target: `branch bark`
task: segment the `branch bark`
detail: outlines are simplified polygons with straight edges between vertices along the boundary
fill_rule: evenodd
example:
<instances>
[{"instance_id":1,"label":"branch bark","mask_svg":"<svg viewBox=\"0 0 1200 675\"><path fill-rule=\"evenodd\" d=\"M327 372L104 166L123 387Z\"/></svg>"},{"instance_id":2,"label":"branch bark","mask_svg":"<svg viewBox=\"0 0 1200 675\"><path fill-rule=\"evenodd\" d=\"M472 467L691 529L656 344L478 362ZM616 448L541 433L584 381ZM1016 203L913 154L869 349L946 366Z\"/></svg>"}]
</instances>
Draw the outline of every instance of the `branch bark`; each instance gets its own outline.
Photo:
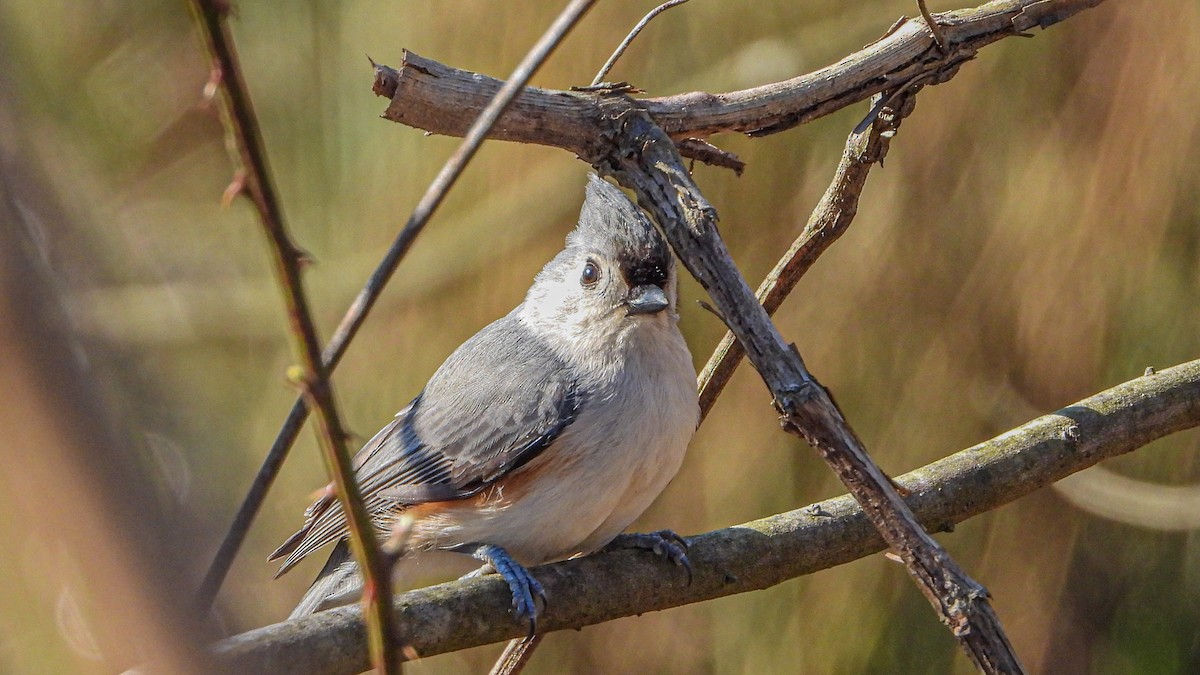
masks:
<instances>
[{"instance_id":1,"label":"branch bark","mask_svg":"<svg viewBox=\"0 0 1200 675\"><path fill-rule=\"evenodd\" d=\"M920 77L933 83L952 75L958 65L973 58L981 47L1038 27L1046 28L1104 0L999 0L974 8L935 14L951 47L947 55L939 54L923 21L906 19L880 40L828 67L781 82L728 93L694 92L654 98L632 99L632 107L645 111L672 139L703 138L726 131L762 136L783 131L826 115ZM387 119L438 134L460 136L502 82L487 76L449 67L405 50L400 69L381 67L375 82L375 93L393 100L383 115ZM594 135L598 121L606 112L593 92L565 91L528 87L514 103L490 137L494 139L555 146L572 151L590 163L607 145Z\"/></svg>"},{"instance_id":2,"label":"branch bark","mask_svg":"<svg viewBox=\"0 0 1200 675\"><path fill-rule=\"evenodd\" d=\"M693 583L655 557L634 551L617 551L535 568L535 573L553 599L538 622L547 631L579 628L609 620L760 589L879 552L887 547L854 499L846 494L808 507L688 538L695 572ZM997 508L1071 474L1175 432L1200 426L1200 359L1129 381L897 478L909 493L908 503L924 525L934 531L948 530L965 519ZM224 640L213 647L222 669L238 672L355 673L366 667L361 608L347 607L323 612L299 621L268 626ZM395 605L418 654L428 656L518 637L524 628L509 618L510 595L503 581L493 576L453 582L402 594Z\"/></svg>"}]
</instances>

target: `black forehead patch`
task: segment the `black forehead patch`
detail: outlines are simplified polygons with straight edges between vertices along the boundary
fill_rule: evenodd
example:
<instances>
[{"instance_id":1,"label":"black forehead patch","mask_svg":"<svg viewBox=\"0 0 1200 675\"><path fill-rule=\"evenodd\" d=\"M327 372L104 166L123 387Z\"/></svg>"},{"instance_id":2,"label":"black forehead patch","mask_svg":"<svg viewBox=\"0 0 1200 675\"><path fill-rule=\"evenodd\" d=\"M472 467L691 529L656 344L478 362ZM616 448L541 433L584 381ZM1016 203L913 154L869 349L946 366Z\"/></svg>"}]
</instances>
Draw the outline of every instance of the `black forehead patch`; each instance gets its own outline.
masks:
<instances>
[{"instance_id":1,"label":"black forehead patch","mask_svg":"<svg viewBox=\"0 0 1200 675\"><path fill-rule=\"evenodd\" d=\"M577 229L568 237L568 244L596 250L614 259L629 286L648 284L665 285L670 268L671 256L669 246L647 216L621 190L593 174L589 174L586 196Z\"/></svg>"},{"instance_id":2,"label":"black forehead patch","mask_svg":"<svg viewBox=\"0 0 1200 675\"><path fill-rule=\"evenodd\" d=\"M635 256L623 256L617 260L618 267L628 286L632 287L651 284L664 288L667 282L669 266L669 260L664 258L656 252L647 251L648 257Z\"/></svg>"}]
</instances>

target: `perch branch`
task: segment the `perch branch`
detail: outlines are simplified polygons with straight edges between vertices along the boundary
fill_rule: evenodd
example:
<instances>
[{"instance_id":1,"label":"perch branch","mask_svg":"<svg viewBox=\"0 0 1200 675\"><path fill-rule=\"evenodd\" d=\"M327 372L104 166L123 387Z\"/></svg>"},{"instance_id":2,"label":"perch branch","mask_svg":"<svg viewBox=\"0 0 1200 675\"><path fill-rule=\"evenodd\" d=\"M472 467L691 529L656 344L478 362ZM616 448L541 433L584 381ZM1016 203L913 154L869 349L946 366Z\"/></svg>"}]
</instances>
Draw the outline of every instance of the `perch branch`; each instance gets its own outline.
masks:
<instances>
[{"instance_id":1,"label":"perch branch","mask_svg":"<svg viewBox=\"0 0 1200 675\"><path fill-rule=\"evenodd\" d=\"M404 256L499 119L500 114L510 103L595 0L574 0L561 13L512 73L506 86L497 92L468 131L462 143L427 189L414 211L340 322L322 356L323 362L330 373L334 370ZM207 572L197 596L204 609L210 606L271 486L307 418L309 410L302 397L295 402L262 464Z\"/></svg>"},{"instance_id":2,"label":"perch branch","mask_svg":"<svg viewBox=\"0 0 1200 675\"><path fill-rule=\"evenodd\" d=\"M332 476L350 534L351 546L364 577L364 605L368 608L366 625L371 662L380 673L399 673L403 665L393 641L397 634L393 612L390 564L382 553L354 475L354 468L346 443L347 436L337 412L332 388L301 279L304 255L290 238L268 166L265 149L250 97L227 24L228 4L215 0L194 0L194 7L212 63L214 81L221 93L225 123L241 162L240 178L234 181L237 190L251 199L270 243L276 275L285 296L294 347L301 361L302 376L296 378L308 406L316 409L319 437L328 473Z\"/></svg>"},{"instance_id":3,"label":"perch branch","mask_svg":"<svg viewBox=\"0 0 1200 675\"><path fill-rule=\"evenodd\" d=\"M661 561L629 551L617 551L535 568L536 575L554 599L538 621L547 631L571 629L767 587L880 552L887 547L854 500L845 495L808 507L688 538L690 555L696 568L693 582L664 571ZM933 531L947 530L966 519L995 509L1105 460L1134 450L1171 433L1200 426L1200 361L1194 361L1126 382L897 478L909 493L907 500L922 522ZM365 667L360 608L348 607L327 611L299 621L268 626L221 641L213 648L225 669L240 672L353 673ZM399 595L395 604L419 655L428 656L517 637L523 629L508 618L511 597L504 582L492 576L458 581Z\"/></svg>"}]
</instances>

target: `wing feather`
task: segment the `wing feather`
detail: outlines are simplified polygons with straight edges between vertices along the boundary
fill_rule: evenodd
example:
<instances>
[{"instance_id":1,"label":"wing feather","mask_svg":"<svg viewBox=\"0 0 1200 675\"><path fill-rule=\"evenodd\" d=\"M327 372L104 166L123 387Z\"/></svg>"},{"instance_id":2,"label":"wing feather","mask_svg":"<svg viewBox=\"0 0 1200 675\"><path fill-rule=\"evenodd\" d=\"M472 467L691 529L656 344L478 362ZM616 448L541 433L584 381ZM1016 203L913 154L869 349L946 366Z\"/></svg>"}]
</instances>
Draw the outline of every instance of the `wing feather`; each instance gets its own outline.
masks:
<instances>
[{"instance_id":1,"label":"wing feather","mask_svg":"<svg viewBox=\"0 0 1200 675\"><path fill-rule=\"evenodd\" d=\"M424 391L361 449L355 458L356 475L369 513L378 528L385 528L397 512L415 503L467 498L537 456L550 445L575 418L584 400L565 363L520 324L515 310L466 341L433 376ZM345 517L331 489L306 510L306 524L271 555L270 560L285 558L277 575L281 575L314 550L346 536Z\"/></svg>"}]
</instances>

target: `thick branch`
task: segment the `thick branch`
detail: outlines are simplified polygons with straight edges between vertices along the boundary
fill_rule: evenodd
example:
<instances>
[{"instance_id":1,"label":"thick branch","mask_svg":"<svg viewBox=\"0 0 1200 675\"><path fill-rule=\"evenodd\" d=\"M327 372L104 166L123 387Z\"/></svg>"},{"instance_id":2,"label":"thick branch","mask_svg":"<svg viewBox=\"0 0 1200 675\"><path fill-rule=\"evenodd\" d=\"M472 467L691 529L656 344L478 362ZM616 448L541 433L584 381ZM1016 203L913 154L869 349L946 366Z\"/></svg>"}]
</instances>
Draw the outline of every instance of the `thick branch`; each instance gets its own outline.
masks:
<instances>
[{"instance_id":1,"label":"thick branch","mask_svg":"<svg viewBox=\"0 0 1200 675\"><path fill-rule=\"evenodd\" d=\"M654 556L632 551L611 552L534 569L552 599L538 623L548 631L577 628L619 618L764 588L873 554L886 547L856 502L848 494L809 507L689 538L690 553L695 569L694 582ZM898 478L911 494L906 499L923 524L931 530L946 530L965 519L997 508L1071 474L1175 432L1200 426L1200 361L1195 361L1127 382ZM366 667L360 608L348 606L294 622L264 627L220 642L214 649L230 670L241 672L354 673ZM395 604L417 653L428 656L521 636L524 627L510 618L510 594L502 580L493 576L449 583L403 594Z\"/></svg>"},{"instance_id":2,"label":"thick branch","mask_svg":"<svg viewBox=\"0 0 1200 675\"><path fill-rule=\"evenodd\" d=\"M645 110L672 139L703 138L721 132L738 132L758 136L782 131L831 113L917 78L937 82L984 46L1039 26L1045 28L1104 0L999 0L974 8L935 14L952 49L943 57L933 45L928 29L920 20L906 20L887 36L838 62L814 72L784 81L739 91L715 94L700 92L633 100L633 106ZM382 68L377 74L375 92L392 100L383 117L434 133L460 136L502 82L486 76L452 68L406 51L400 69ZM521 94L491 136L496 139L555 146L572 151L591 163L604 142L596 136L597 120L605 114L596 93L550 90L531 87Z\"/></svg>"}]
</instances>

